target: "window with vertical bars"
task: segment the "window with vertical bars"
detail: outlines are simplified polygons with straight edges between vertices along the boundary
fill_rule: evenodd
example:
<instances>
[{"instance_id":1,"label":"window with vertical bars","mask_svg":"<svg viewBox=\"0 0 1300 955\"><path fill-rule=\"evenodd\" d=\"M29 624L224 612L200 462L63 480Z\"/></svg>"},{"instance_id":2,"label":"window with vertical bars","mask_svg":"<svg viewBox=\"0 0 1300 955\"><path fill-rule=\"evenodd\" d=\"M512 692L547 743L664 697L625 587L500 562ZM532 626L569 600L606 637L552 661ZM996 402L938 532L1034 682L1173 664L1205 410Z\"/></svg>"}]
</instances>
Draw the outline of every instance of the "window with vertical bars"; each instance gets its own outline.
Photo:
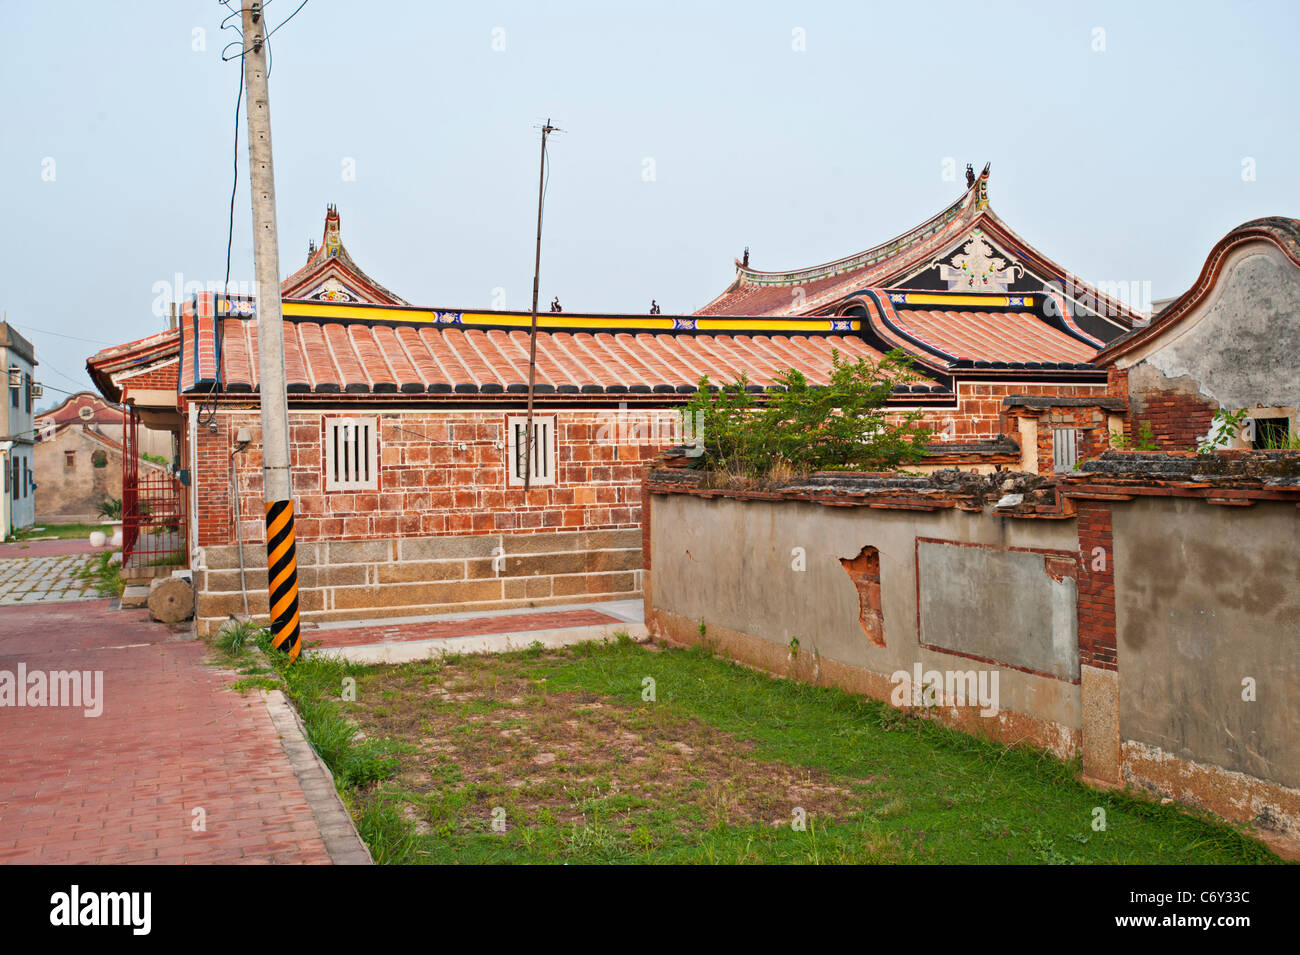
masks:
<instances>
[{"instance_id":1,"label":"window with vertical bars","mask_svg":"<svg viewBox=\"0 0 1300 955\"><path fill-rule=\"evenodd\" d=\"M1059 473L1073 471L1078 459L1079 430L1070 428L1053 429L1053 452L1054 472Z\"/></svg>"},{"instance_id":2,"label":"window with vertical bars","mask_svg":"<svg viewBox=\"0 0 1300 955\"><path fill-rule=\"evenodd\" d=\"M377 489L379 464L377 422L376 418L325 418L324 442L325 491Z\"/></svg>"},{"instance_id":3,"label":"window with vertical bars","mask_svg":"<svg viewBox=\"0 0 1300 955\"><path fill-rule=\"evenodd\" d=\"M525 471L531 468L531 485L548 485L556 483L556 427L554 415L534 415L532 422L531 461L530 456L530 443L527 438L528 421L526 416L511 417L507 419L507 463L508 485L513 486L523 486Z\"/></svg>"}]
</instances>

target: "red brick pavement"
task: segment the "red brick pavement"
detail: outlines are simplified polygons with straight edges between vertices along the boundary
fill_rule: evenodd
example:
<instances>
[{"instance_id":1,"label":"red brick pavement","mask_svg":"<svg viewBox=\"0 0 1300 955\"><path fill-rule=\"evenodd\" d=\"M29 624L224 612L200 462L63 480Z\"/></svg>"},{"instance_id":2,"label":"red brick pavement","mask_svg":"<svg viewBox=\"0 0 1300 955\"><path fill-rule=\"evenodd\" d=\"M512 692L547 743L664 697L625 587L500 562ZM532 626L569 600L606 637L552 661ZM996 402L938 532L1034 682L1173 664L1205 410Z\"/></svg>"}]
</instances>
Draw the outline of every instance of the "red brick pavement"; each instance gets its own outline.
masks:
<instances>
[{"instance_id":1,"label":"red brick pavement","mask_svg":"<svg viewBox=\"0 0 1300 955\"><path fill-rule=\"evenodd\" d=\"M84 553L91 554L116 549L107 547L96 548L84 539L60 540L0 543L0 559L24 557L58 556Z\"/></svg>"},{"instance_id":2,"label":"red brick pavement","mask_svg":"<svg viewBox=\"0 0 1300 955\"><path fill-rule=\"evenodd\" d=\"M205 647L148 620L146 611L114 611L107 600L0 608L0 670L16 672L19 661L31 670L102 670L104 709L98 718L85 717L82 708L0 708L0 862L51 863L328 863L325 845L262 699L254 691L242 696L229 688L230 675L204 664ZM206 832L192 831L193 809L206 812Z\"/></svg>"},{"instance_id":3,"label":"red brick pavement","mask_svg":"<svg viewBox=\"0 0 1300 955\"><path fill-rule=\"evenodd\" d=\"M536 631L624 623L617 618L594 610L580 609L477 617L459 620L435 621L401 624L381 624L362 627L304 631L304 645L329 649L379 643Z\"/></svg>"}]
</instances>

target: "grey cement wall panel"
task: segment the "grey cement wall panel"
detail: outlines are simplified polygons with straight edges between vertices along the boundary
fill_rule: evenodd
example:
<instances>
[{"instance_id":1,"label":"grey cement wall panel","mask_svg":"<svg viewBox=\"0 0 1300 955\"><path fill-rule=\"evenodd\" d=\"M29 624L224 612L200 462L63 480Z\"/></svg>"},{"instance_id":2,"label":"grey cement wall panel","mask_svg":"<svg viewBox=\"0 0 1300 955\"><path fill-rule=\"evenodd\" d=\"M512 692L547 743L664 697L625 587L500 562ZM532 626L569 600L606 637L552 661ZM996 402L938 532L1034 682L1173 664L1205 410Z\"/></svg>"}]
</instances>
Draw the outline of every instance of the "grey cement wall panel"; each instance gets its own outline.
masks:
<instances>
[{"instance_id":1,"label":"grey cement wall panel","mask_svg":"<svg viewBox=\"0 0 1300 955\"><path fill-rule=\"evenodd\" d=\"M1044 554L921 541L917 546L921 579L921 642L974 656L1001 661L1072 681L1079 676L1075 579L1056 580L1045 571Z\"/></svg>"},{"instance_id":2,"label":"grey cement wall panel","mask_svg":"<svg viewBox=\"0 0 1300 955\"><path fill-rule=\"evenodd\" d=\"M926 669L974 669L983 666L974 661L921 647L918 642L915 555L916 536L973 542L992 546L1076 550L1074 522L1013 520L952 510L930 512L828 507L809 503L747 502L672 494L652 496L652 602L656 608L784 645L797 635L801 650L886 675L921 664ZM1001 707L1038 716L1074 729L1081 725L1079 685L1005 669L1000 676ZM873 646L860 626L857 590L839 562L857 556L864 544L879 548L886 647ZM806 571L791 569L795 546L806 549Z\"/></svg>"},{"instance_id":3,"label":"grey cement wall panel","mask_svg":"<svg viewBox=\"0 0 1300 955\"><path fill-rule=\"evenodd\" d=\"M1113 512L1114 558L1121 725L1124 738L1154 745L1179 757L1220 766L1291 787L1300 787L1300 689L1300 511L1292 503L1259 503L1249 509L1218 507L1197 501L1160 498L1115 505ZM1257 701L1242 701L1243 677L1256 679Z\"/></svg>"},{"instance_id":4,"label":"grey cement wall panel","mask_svg":"<svg viewBox=\"0 0 1300 955\"><path fill-rule=\"evenodd\" d=\"M1278 249L1265 245L1254 245L1232 255L1214 299L1201 307L1205 313L1197 320L1184 323L1188 328L1147 359L1169 378L1188 376L1200 384L1201 390L1226 408L1300 406L1300 377L1297 373L1297 337L1294 323L1280 326L1278 316L1300 316L1300 273Z\"/></svg>"}]
</instances>

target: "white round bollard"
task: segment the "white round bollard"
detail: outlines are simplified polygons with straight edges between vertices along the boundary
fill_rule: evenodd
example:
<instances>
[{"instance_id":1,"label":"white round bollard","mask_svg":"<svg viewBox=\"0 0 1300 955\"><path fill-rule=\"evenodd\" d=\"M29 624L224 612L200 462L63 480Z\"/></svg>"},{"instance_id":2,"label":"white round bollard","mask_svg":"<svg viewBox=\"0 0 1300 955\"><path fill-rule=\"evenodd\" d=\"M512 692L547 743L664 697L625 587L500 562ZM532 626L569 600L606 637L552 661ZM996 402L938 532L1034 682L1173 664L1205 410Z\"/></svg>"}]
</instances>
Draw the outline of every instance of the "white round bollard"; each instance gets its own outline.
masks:
<instances>
[{"instance_id":1,"label":"white round bollard","mask_svg":"<svg viewBox=\"0 0 1300 955\"><path fill-rule=\"evenodd\" d=\"M97 547L104 547L108 539L106 534L101 531L92 531L89 536L89 541L92 546Z\"/></svg>"},{"instance_id":2,"label":"white round bollard","mask_svg":"<svg viewBox=\"0 0 1300 955\"><path fill-rule=\"evenodd\" d=\"M114 533L110 542L113 547L120 547L123 541L122 532L119 527Z\"/></svg>"}]
</instances>

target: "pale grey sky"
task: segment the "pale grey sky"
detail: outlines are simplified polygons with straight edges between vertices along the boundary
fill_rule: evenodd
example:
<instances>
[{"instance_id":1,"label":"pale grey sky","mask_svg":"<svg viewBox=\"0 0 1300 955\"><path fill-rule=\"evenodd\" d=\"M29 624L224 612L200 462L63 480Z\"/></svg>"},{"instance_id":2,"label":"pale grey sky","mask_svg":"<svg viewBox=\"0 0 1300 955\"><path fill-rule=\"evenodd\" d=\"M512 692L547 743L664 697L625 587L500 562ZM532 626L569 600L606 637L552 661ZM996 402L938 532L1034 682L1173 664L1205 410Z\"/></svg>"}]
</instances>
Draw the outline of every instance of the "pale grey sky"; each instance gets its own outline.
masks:
<instances>
[{"instance_id":1,"label":"pale grey sky","mask_svg":"<svg viewBox=\"0 0 1300 955\"><path fill-rule=\"evenodd\" d=\"M892 237L946 206L963 188L943 171L992 161L991 204L1029 242L1090 282L1149 281L1155 298L1178 294L1191 284L1214 242L1239 223L1262 215L1300 215L1300 121L1292 81L1300 22L1295 3L585 3L464 3L311 1L273 40L271 86L282 274L299 267L331 201L340 207L345 245L372 277L417 305L487 307L500 287L510 309L529 305L537 182L537 123L549 116L567 131L553 141L541 302L558 294L567 310L645 311L654 296L666 313L694 311L732 281L732 259L748 244L757 269L790 269L846 255ZM6 55L0 63L0 309L36 343L40 378L52 388L88 387L83 360L100 346L146 335L164 327L153 311L159 281L220 282L224 272L238 62L221 62L223 7L214 0L29 3L2 0ZM232 281L252 275L245 131L241 120ZM271 0L270 23L287 18L299 0Z\"/></svg>"}]
</instances>

